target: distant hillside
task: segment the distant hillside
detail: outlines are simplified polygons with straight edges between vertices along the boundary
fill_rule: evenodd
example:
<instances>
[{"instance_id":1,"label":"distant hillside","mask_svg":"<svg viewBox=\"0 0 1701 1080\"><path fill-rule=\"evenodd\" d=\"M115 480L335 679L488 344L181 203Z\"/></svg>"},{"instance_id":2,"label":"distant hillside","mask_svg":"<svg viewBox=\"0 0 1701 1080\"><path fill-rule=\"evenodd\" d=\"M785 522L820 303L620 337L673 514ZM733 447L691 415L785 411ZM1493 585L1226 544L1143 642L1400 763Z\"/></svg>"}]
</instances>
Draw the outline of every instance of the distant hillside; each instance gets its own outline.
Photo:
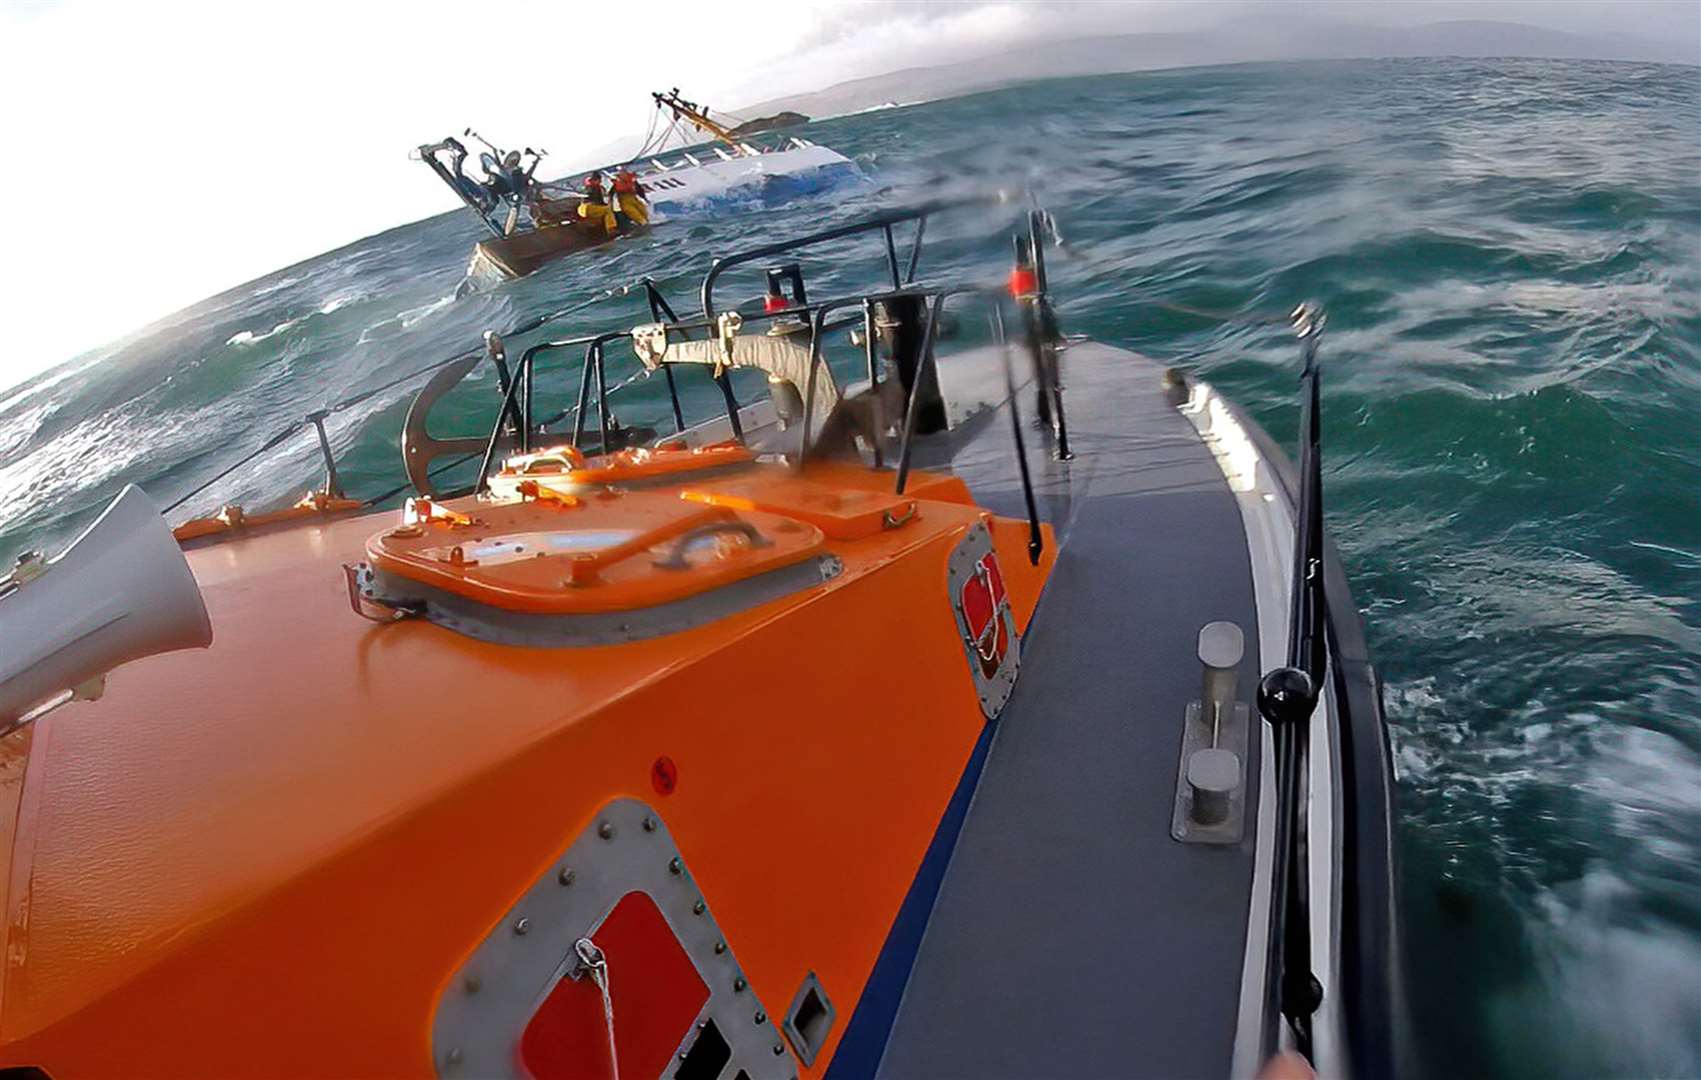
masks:
<instances>
[{"instance_id":1,"label":"distant hillside","mask_svg":"<svg viewBox=\"0 0 1701 1080\"><path fill-rule=\"evenodd\" d=\"M825 89L739 106L737 113L767 117L788 112L819 118L837 116L893 102L905 104L980 92L1039 79L1247 62L1443 56L1626 60L1696 65L1701 62L1701 41L1650 41L1625 35L1587 36L1504 21L1455 20L1414 27L1373 27L1314 17L1286 15L1231 21L1209 31L1182 33L1143 33L1092 37L1036 40L1017 47L936 66L913 68L838 83ZM577 169L614 162L634 151L641 140L636 134L569 158Z\"/></svg>"},{"instance_id":2,"label":"distant hillside","mask_svg":"<svg viewBox=\"0 0 1701 1080\"><path fill-rule=\"evenodd\" d=\"M772 115L761 116L738 125L731 129L734 135L745 136L782 128L803 125L810 122L809 116L793 111L783 111Z\"/></svg>"},{"instance_id":3,"label":"distant hillside","mask_svg":"<svg viewBox=\"0 0 1701 1080\"><path fill-rule=\"evenodd\" d=\"M1647 41L1623 35L1586 36L1514 23L1481 20L1449 21L1414 27L1374 27L1314 18L1288 16L1233 21L1207 32L1131 34L1085 38L1039 40L996 53L932 67L908 69L839 83L826 89L764 101L742 107L739 112L767 114L787 109L818 117L835 116L891 101L907 103L979 92L1036 79L1257 61L1451 56L1629 60L1689 64L1701 63L1701 41Z\"/></svg>"}]
</instances>

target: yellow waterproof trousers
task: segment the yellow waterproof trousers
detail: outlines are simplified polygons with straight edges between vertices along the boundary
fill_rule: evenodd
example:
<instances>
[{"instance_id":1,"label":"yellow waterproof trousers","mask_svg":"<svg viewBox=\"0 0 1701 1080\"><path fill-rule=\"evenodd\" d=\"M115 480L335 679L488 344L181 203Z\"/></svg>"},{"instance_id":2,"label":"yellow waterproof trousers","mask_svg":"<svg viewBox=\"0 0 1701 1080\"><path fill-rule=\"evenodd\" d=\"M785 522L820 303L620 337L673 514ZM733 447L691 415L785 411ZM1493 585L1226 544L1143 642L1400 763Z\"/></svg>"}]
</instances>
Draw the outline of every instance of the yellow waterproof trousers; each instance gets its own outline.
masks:
<instances>
[{"instance_id":1,"label":"yellow waterproof trousers","mask_svg":"<svg viewBox=\"0 0 1701 1080\"><path fill-rule=\"evenodd\" d=\"M621 212L632 222L636 225L643 226L648 224L649 216L649 211L646 203L635 193L621 192L616 194Z\"/></svg>"},{"instance_id":2,"label":"yellow waterproof trousers","mask_svg":"<svg viewBox=\"0 0 1701 1080\"><path fill-rule=\"evenodd\" d=\"M608 234L614 234L617 230L617 225L612 210L606 205L584 201L579 204L578 211L580 217L593 222L601 221Z\"/></svg>"}]
</instances>

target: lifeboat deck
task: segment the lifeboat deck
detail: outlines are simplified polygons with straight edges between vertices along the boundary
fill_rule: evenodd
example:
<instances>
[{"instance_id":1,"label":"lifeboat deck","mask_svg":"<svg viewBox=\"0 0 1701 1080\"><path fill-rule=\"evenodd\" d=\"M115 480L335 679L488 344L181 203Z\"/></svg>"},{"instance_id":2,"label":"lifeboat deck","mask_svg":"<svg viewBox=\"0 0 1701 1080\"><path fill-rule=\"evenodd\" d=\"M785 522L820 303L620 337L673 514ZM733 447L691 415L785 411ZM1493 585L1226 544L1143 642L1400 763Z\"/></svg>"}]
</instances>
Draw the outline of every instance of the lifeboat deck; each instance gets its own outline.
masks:
<instances>
[{"instance_id":1,"label":"lifeboat deck","mask_svg":"<svg viewBox=\"0 0 1701 1080\"><path fill-rule=\"evenodd\" d=\"M1073 462L1058 463L1034 451L1042 512L1059 536L1058 560L1036 614L1016 690L969 769L837 1055L835 1072L903 1077L1226 1075L1230 1070L1252 894L1253 840L1230 846L1179 843L1169 835L1182 717L1198 690L1197 630L1212 620L1232 620L1248 631L1239 687L1249 703L1259 668L1253 584L1242 518L1220 467L1191 424L1166 400L1159 366L1121 350L1084 342L1064 353ZM1018 515L1021 493L1010 482L1007 404L954 428L949 455L981 505ZM945 395L955 405L981 397L975 380L997 371L970 354L942 366ZM1246 768L1256 800L1257 757Z\"/></svg>"}]
</instances>

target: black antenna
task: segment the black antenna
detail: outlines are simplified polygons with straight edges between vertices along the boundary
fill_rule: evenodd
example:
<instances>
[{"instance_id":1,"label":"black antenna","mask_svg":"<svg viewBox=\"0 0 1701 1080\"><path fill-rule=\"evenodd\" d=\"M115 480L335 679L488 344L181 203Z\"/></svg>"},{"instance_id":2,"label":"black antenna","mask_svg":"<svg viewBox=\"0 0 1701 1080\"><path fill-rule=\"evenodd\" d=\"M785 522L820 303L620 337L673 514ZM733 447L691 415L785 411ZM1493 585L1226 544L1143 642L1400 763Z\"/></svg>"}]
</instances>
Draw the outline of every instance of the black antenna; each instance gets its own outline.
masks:
<instances>
[{"instance_id":1,"label":"black antenna","mask_svg":"<svg viewBox=\"0 0 1701 1080\"><path fill-rule=\"evenodd\" d=\"M1271 995L1289 1026L1295 1047L1309 1060L1312 1055L1311 1018L1322 1001L1323 988L1311 969L1306 802L1301 785L1309 748L1309 728L1326 672L1327 620L1324 591L1320 451L1320 369L1317 359L1318 341L1326 318L1320 307L1306 302L1291 312L1290 321L1302 345L1302 408L1299 506L1295 526L1292 617L1286 666L1269 671L1261 681L1256 698L1260 714L1272 728L1276 759L1277 811L1274 857L1277 871L1271 908L1270 956L1267 961L1267 978L1275 983ZM1273 1030L1267 1030L1265 1050L1272 1054L1278 1047Z\"/></svg>"}]
</instances>

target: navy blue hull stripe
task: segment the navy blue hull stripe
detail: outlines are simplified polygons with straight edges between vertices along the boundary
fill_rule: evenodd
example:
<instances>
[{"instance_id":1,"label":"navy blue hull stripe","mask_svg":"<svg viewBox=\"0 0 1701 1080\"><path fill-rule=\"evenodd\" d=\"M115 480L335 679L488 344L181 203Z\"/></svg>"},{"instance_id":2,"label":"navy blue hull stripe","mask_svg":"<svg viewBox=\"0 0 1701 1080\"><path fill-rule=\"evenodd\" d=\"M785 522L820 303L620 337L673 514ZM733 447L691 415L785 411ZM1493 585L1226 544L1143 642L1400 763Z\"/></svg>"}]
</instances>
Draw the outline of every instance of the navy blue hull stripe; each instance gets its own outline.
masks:
<instances>
[{"instance_id":1,"label":"navy blue hull stripe","mask_svg":"<svg viewBox=\"0 0 1701 1080\"><path fill-rule=\"evenodd\" d=\"M826 1080L859 1080L873 1076L880 1062L938 894L989 751L997 722L986 723L890 930L826 1074Z\"/></svg>"}]
</instances>

